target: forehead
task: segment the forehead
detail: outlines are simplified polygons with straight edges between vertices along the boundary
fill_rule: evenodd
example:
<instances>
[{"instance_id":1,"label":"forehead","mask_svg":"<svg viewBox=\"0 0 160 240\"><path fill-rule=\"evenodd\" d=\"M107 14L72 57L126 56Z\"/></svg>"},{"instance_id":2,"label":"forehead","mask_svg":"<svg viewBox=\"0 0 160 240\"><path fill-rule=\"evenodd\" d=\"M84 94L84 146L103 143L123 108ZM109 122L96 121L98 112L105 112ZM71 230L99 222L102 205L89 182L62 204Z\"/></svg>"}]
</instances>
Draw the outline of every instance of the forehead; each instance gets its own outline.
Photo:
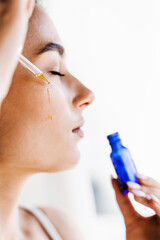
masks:
<instances>
[{"instance_id":1,"label":"forehead","mask_svg":"<svg viewBox=\"0 0 160 240\"><path fill-rule=\"evenodd\" d=\"M26 38L25 45L24 43L23 53L26 57L31 58L33 58L36 53L46 45L49 43L53 42L54 43L61 44L61 42L56 29L52 21L45 11L45 10L40 7L41 6L36 6L34 10L33 14L29 22L28 28L28 32Z\"/></svg>"}]
</instances>

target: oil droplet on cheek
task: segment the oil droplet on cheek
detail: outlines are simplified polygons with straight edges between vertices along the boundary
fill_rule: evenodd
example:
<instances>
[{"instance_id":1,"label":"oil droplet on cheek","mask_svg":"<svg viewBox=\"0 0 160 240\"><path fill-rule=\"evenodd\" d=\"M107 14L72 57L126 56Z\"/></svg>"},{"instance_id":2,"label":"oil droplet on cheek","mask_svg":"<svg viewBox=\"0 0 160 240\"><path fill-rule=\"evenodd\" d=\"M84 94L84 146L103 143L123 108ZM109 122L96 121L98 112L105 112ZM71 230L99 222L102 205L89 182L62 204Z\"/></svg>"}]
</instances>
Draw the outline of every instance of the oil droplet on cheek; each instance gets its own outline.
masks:
<instances>
[{"instance_id":1,"label":"oil droplet on cheek","mask_svg":"<svg viewBox=\"0 0 160 240\"><path fill-rule=\"evenodd\" d=\"M46 77L42 74L44 73L39 73L41 74L36 74L35 77L38 77L36 78L41 79L49 84L51 83L45 78Z\"/></svg>"},{"instance_id":2,"label":"oil droplet on cheek","mask_svg":"<svg viewBox=\"0 0 160 240\"><path fill-rule=\"evenodd\" d=\"M49 104L51 102L49 89L47 87L47 92ZM52 115L48 115L48 119L51 120L52 120Z\"/></svg>"},{"instance_id":3,"label":"oil droplet on cheek","mask_svg":"<svg viewBox=\"0 0 160 240\"><path fill-rule=\"evenodd\" d=\"M52 116L50 115L48 115L48 119L52 120Z\"/></svg>"},{"instance_id":4,"label":"oil droplet on cheek","mask_svg":"<svg viewBox=\"0 0 160 240\"><path fill-rule=\"evenodd\" d=\"M49 104L51 102L50 97L50 93L48 88L47 87L47 92Z\"/></svg>"}]
</instances>

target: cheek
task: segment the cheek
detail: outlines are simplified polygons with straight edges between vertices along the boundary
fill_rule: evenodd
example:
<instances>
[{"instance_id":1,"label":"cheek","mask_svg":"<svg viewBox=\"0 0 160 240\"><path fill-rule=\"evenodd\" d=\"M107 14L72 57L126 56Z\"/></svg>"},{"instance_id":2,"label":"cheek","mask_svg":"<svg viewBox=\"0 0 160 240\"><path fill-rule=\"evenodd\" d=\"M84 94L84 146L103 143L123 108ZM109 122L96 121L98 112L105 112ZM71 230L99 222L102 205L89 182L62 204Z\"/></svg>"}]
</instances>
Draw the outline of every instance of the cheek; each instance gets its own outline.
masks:
<instances>
[{"instance_id":1,"label":"cheek","mask_svg":"<svg viewBox=\"0 0 160 240\"><path fill-rule=\"evenodd\" d=\"M18 159L23 166L27 166L44 171L57 171L70 168L76 164L79 158L79 151L77 147L77 140L72 131L73 125L71 108L67 96L67 92L63 88L63 87L51 85L36 86L36 84L29 83L25 85L13 85L3 107L5 121L9 130L7 134L3 134L9 140L10 150L14 156Z\"/></svg>"}]
</instances>

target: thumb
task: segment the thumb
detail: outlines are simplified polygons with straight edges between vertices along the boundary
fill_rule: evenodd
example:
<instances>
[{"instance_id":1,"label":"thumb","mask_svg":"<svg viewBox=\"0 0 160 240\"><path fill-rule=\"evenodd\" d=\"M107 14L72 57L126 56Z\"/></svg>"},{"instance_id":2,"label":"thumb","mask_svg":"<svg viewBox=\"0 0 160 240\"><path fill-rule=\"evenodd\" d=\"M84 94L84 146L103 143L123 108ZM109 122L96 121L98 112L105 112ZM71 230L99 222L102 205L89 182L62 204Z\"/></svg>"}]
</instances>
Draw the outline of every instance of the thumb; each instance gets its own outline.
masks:
<instances>
[{"instance_id":1,"label":"thumb","mask_svg":"<svg viewBox=\"0 0 160 240\"><path fill-rule=\"evenodd\" d=\"M113 186L115 193L117 202L124 218L125 224L127 225L131 223L136 220L136 219L141 216L135 211L135 210L128 196L129 195L123 195L120 190L118 184L117 179L114 179L112 176L111 178L112 186Z\"/></svg>"}]
</instances>

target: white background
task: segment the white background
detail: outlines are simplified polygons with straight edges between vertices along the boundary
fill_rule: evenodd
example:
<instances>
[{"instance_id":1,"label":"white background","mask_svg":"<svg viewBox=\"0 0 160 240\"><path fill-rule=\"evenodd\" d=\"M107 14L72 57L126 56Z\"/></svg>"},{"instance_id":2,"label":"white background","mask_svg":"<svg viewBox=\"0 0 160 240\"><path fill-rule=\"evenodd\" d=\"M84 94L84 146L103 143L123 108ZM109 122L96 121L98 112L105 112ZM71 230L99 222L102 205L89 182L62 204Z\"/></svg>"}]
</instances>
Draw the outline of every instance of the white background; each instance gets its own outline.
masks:
<instances>
[{"instance_id":1,"label":"white background","mask_svg":"<svg viewBox=\"0 0 160 240\"><path fill-rule=\"evenodd\" d=\"M123 221L116 204L110 182L110 175L113 171L109 157L110 149L106 139L106 135L115 131L119 131L125 146L129 147L134 158L139 172L146 174L160 180L160 158L159 154L160 116L160 83L160 1L156 0L98 0L45 0L46 7L54 22L58 30L67 53L67 61L70 71L74 74L86 85L93 90L96 96L96 102L84 112L86 123L84 128L85 138L80 145L82 154L80 164L73 170L62 173L36 176L29 180L21 200L22 204L48 205L58 207L73 214L84 228L89 239L95 240L99 239L104 240L108 239L113 240L123 240L125 232ZM104 214L97 216L93 191L91 185L91 179L94 179L98 185L102 195L102 201L105 208ZM146 216L149 211L137 205L137 209Z\"/></svg>"}]
</instances>

